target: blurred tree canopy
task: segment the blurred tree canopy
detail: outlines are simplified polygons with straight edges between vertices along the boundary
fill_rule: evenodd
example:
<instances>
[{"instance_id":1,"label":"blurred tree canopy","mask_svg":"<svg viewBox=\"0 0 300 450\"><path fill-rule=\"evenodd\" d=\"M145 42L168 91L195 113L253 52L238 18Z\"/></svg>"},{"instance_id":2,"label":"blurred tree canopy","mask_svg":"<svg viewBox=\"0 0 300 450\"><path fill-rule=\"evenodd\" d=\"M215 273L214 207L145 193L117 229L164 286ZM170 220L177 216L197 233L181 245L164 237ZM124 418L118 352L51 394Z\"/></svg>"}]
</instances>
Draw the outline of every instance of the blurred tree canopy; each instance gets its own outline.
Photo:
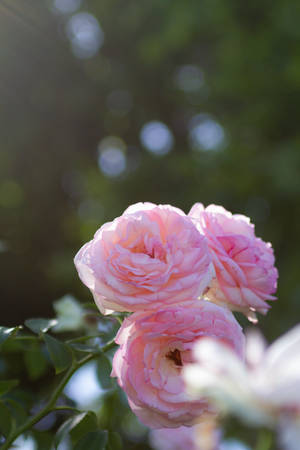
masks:
<instances>
[{"instance_id":1,"label":"blurred tree canopy","mask_svg":"<svg viewBox=\"0 0 300 450\"><path fill-rule=\"evenodd\" d=\"M2 0L0 4L0 206L1 214L0 237L2 325L18 324L30 316L51 316L51 302L69 292L82 300L90 300L90 293L79 282L72 260L79 247L90 238L101 224L121 214L129 204L140 201L172 204L188 211L194 202L221 204L233 212L249 215L256 226L256 234L274 245L280 275L278 297L267 317L260 320L267 335L272 339L296 323L300 292L299 272L300 162L300 130L299 126L300 98L300 3L293 0L256 0L249 2L234 0L61 0Z\"/></svg>"}]
</instances>

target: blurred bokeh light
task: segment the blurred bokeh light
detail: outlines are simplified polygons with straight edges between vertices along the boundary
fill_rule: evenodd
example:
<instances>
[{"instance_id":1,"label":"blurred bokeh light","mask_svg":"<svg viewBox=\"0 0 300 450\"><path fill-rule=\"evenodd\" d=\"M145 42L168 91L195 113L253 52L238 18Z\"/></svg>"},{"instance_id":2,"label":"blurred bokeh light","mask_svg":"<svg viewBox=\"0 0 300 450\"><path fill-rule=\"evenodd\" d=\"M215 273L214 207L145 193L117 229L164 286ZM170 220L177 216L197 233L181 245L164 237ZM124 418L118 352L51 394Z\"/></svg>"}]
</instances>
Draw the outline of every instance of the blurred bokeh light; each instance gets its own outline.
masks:
<instances>
[{"instance_id":1,"label":"blurred bokeh light","mask_svg":"<svg viewBox=\"0 0 300 450\"><path fill-rule=\"evenodd\" d=\"M95 363L87 364L76 372L72 377L65 388L66 395L76 402L76 403L80 408L87 409L91 408L95 401L99 401L99 398L103 391L100 386L96 374L96 367Z\"/></svg>"},{"instance_id":2,"label":"blurred bokeh light","mask_svg":"<svg viewBox=\"0 0 300 450\"><path fill-rule=\"evenodd\" d=\"M116 137L105 137L101 142L98 147L99 154L98 159L98 163L100 168L104 175L111 177L116 177L120 175L125 171L126 167L126 158L124 152L126 147L122 140Z\"/></svg>"},{"instance_id":3,"label":"blurred bokeh light","mask_svg":"<svg viewBox=\"0 0 300 450\"><path fill-rule=\"evenodd\" d=\"M219 150L224 146L225 142L225 133L223 127L217 122L211 118L207 115L203 114L200 114L193 117L190 123L190 128L189 135L192 147L199 150L203 150L207 151L212 150Z\"/></svg>"},{"instance_id":4,"label":"blurred bokeh light","mask_svg":"<svg viewBox=\"0 0 300 450\"><path fill-rule=\"evenodd\" d=\"M64 14L73 13L81 6L82 0L53 0L53 4L55 9L59 12Z\"/></svg>"},{"instance_id":5,"label":"blurred bokeh light","mask_svg":"<svg viewBox=\"0 0 300 450\"><path fill-rule=\"evenodd\" d=\"M208 0L186 4L180 1L153 2L130 0L126 5L120 0L104 2L81 0L49 0L45 2L5 0L0 5L1 70L0 79L1 106L0 111L0 232L1 296L4 300L3 325L13 325L32 315L49 317L54 313L50 303L68 293L83 301L91 300L88 292L79 281L72 262L76 252L102 224L121 214L129 204L139 201L174 204L187 212L194 202L221 204L233 212L249 215L255 224L257 235L273 243L280 273L278 297L267 316L261 318L260 323L266 336L273 339L294 324L296 316L293 312L299 301L299 249L300 137L298 120L300 100L300 63L298 43L300 11L291 0L273 3L271 9L268 1L248 3L241 7L237 2L215 1L213 8Z\"/></svg>"},{"instance_id":6,"label":"blurred bokeh light","mask_svg":"<svg viewBox=\"0 0 300 450\"><path fill-rule=\"evenodd\" d=\"M104 38L104 34L97 19L89 13L85 12L81 12L74 15L68 20L66 28L67 36L69 37L74 55L82 59L94 57L102 45Z\"/></svg>"},{"instance_id":7,"label":"blurred bokeh light","mask_svg":"<svg viewBox=\"0 0 300 450\"><path fill-rule=\"evenodd\" d=\"M192 93L198 91L204 84L204 75L202 71L199 67L192 65L185 65L178 68L175 73L175 83L179 88L188 93Z\"/></svg>"},{"instance_id":8,"label":"blurred bokeh light","mask_svg":"<svg viewBox=\"0 0 300 450\"><path fill-rule=\"evenodd\" d=\"M172 148L174 140L172 133L168 127L164 123L157 121L152 121L145 124L142 128L140 134L141 141L144 147L149 151L157 155L164 155L168 153Z\"/></svg>"}]
</instances>

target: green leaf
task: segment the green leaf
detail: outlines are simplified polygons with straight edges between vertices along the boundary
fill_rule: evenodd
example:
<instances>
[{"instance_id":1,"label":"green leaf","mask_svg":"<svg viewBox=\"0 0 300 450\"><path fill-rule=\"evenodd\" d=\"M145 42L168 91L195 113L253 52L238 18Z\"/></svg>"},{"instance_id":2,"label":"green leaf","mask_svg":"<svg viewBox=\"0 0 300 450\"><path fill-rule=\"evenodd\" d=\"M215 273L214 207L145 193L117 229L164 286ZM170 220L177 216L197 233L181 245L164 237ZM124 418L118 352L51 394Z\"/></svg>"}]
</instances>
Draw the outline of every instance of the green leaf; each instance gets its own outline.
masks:
<instances>
[{"instance_id":1,"label":"green leaf","mask_svg":"<svg viewBox=\"0 0 300 450\"><path fill-rule=\"evenodd\" d=\"M264 429L259 430L259 431L255 448L255 450L271 450L273 447L274 442L273 441L273 433L271 430L262 428Z\"/></svg>"},{"instance_id":2,"label":"green leaf","mask_svg":"<svg viewBox=\"0 0 300 450\"><path fill-rule=\"evenodd\" d=\"M73 342L75 343L70 343L70 346L76 350L81 352L94 353L99 353L99 347L94 347L90 345L83 344L78 342Z\"/></svg>"},{"instance_id":3,"label":"green leaf","mask_svg":"<svg viewBox=\"0 0 300 450\"><path fill-rule=\"evenodd\" d=\"M24 334L22 335L18 335L15 340L16 341L23 343L25 344L23 345L27 345L28 342L38 341L38 336L35 336L31 334Z\"/></svg>"},{"instance_id":4,"label":"green leaf","mask_svg":"<svg viewBox=\"0 0 300 450\"><path fill-rule=\"evenodd\" d=\"M2 434L6 437L8 436L11 429L12 424L12 420L10 412L3 402L0 402L0 434Z\"/></svg>"},{"instance_id":5,"label":"green leaf","mask_svg":"<svg viewBox=\"0 0 300 450\"><path fill-rule=\"evenodd\" d=\"M123 418L124 414L127 410L127 406L124 407L120 401L119 391L110 389L112 390L107 391L105 395L102 396L102 399L99 412L99 424L102 429L116 429L119 425Z\"/></svg>"},{"instance_id":6,"label":"green leaf","mask_svg":"<svg viewBox=\"0 0 300 450\"><path fill-rule=\"evenodd\" d=\"M59 429L56 434L54 444L56 448L66 435L70 435L71 440L73 445L83 436L89 432L97 430L98 427L97 420L95 413L88 411L77 414L72 417L64 422Z\"/></svg>"},{"instance_id":7,"label":"green leaf","mask_svg":"<svg viewBox=\"0 0 300 450\"><path fill-rule=\"evenodd\" d=\"M11 337L18 332L17 331L21 329L22 327L20 326L9 328L1 326L0 329L0 346L10 337Z\"/></svg>"},{"instance_id":8,"label":"green leaf","mask_svg":"<svg viewBox=\"0 0 300 450\"><path fill-rule=\"evenodd\" d=\"M9 407L11 417L13 417L17 426L23 425L27 418L27 414L25 409L23 406L22 402L9 398L6 399L7 405L8 409Z\"/></svg>"},{"instance_id":9,"label":"green leaf","mask_svg":"<svg viewBox=\"0 0 300 450\"><path fill-rule=\"evenodd\" d=\"M105 447L107 443L107 431L100 430L98 431L89 433L81 439L80 440L74 448L74 450L100 450L105 449Z\"/></svg>"},{"instance_id":10,"label":"green leaf","mask_svg":"<svg viewBox=\"0 0 300 450\"><path fill-rule=\"evenodd\" d=\"M33 318L35 319L29 319L25 321L25 325L32 331L37 334L44 333L46 333L49 329L53 327L57 324L57 320L55 319Z\"/></svg>"},{"instance_id":11,"label":"green leaf","mask_svg":"<svg viewBox=\"0 0 300 450\"><path fill-rule=\"evenodd\" d=\"M47 334L43 334L44 339L52 361L54 365L57 374L63 371L68 367L69 367L72 361L72 355L69 347L60 341Z\"/></svg>"},{"instance_id":12,"label":"green leaf","mask_svg":"<svg viewBox=\"0 0 300 450\"><path fill-rule=\"evenodd\" d=\"M51 432L47 431L43 431L33 430L33 435L37 445L36 449L47 450L53 450L53 446L52 444L53 440L53 436Z\"/></svg>"},{"instance_id":13,"label":"green leaf","mask_svg":"<svg viewBox=\"0 0 300 450\"><path fill-rule=\"evenodd\" d=\"M104 353L102 353L97 359L97 366L96 371L98 379L103 389L108 389L112 387L112 380L110 376L111 371L112 369L110 361Z\"/></svg>"},{"instance_id":14,"label":"green leaf","mask_svg":"<svg viewBox=\"0 0 300 450\"><path fill-rule=\"evenodd\" d=\"M109 431L108 434L108 440L106 448L106 450L122 450L123 446L121 437L119 433L113 431Z\"/></svg>"},{"instance_id":15,"label":"green leaf","mask_svg":"<svg viewBox=\"0 0 300 450\"><path fill-rule=\"evenodd\" d=\"M6 393L19 384L19 380L15 379L10 379L12 380L1 380L0 383L0 395L2 395Z\"/></svg>"},{"instance_id":16,"label":"green leaf","mask_svg":"<svg viewBox=\"0 0 300 450\"><path fill-rule=\"evenodd\" d=\"M81 438L88 433L93 431L97 431L98 429L97 417L95 413L91 411L83 412L82 416L75 427L74 426L70 432L70 435L72 443L74 444Z\"/></svg>"},{"instance_id":17,"label":"green leaf","mask_svg":"<svg viewBox=\"0 0 300 450\"><path fill-rule=\"evenodd\" d=\"M25 364L31 380L35 380L37 379L46 372L48 363L42 350L40 346L37 342L32 342L34 343L29 344L28 348L24 350L24 358Z\"/></svg>"}]
</instances>

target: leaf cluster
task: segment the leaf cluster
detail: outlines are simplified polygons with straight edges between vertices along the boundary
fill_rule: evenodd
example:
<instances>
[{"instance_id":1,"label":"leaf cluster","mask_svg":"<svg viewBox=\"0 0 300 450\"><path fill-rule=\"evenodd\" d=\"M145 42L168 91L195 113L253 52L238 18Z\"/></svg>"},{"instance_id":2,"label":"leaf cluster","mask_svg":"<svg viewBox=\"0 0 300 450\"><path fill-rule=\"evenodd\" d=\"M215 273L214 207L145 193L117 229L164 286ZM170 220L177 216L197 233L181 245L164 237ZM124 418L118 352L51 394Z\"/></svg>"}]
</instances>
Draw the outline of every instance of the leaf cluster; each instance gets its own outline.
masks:
<instances>
[{"instance_id":1,"label":"leaf cluster","mask_svg":"<svg viewBox=\"0 0 300 450\"><path fill-rule=\"evenodd\" d=\"M30 435L43 450L57 448L62 441L67 442L71 449L79 450L88 448L95 449L118 450L122 448L122 438L111 426L110 422L103 414L107 404L115 404L118 410L118 393L115 381L110 378L112 352L114 348L114 337L122 319L121 317L103 318L100 314L95 312L91 305L80 305L83 320L88 319L84 327L78 323L77 329L65 331L56 326L60 320L60 315L53 319L37 318L25 320L25 326L7 327L0 327L0 347L1 351L0 370L3 375L0 382L0 433L3 450L7 449L21 435ZM79 369L94 360L96 365L96 376L103 392L103 399L100 403L97 411L77 409L75 402L64 393L65 386ZM75 308L80 307L74 301Z\"/></svg>"}]
</instances>

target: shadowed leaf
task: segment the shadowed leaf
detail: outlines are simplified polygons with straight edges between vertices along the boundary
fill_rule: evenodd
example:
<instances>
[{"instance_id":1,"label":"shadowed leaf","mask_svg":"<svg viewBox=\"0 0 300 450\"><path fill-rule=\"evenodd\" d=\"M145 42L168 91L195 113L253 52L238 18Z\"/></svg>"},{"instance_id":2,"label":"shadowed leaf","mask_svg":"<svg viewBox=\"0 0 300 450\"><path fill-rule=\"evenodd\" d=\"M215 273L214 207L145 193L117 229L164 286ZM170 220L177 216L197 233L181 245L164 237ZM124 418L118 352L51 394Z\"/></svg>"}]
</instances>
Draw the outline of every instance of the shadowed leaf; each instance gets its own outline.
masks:
<instances>
[{"instance_id":1,"label":"shadowed leaf","mask_svg":"<svg viewBox=\"0 0 300 450\"><path fill-rule=\"evenodd\" d=\"M80 440L74 448L74 450L100 450L104 449L107 443L107 431L99 430L101 431L91 432L89 433L81 439Z\"/></svg>"},{"instance_id":2,"label":"shadowed leaf","mask_svg":"<svg viewBox=\"0 0 300 450\"><path fill-rule=\"evenodd\" d=\"M47 333L46 332L57 324L57 320L55 319L50 319L38 318L36 319L29 319L25 321L25 325L32 331L37 334L43 333Z\"/></svg>"},{"instance_id":3,"label":"shadowed leaf","mask_svg":"<svg viewBox=\"0 0 300 450\"><path fill-rule=\"evenodd\" d=\"M54 365L57 374L63 371L71 364L72 360L72 356L69 347L60 341L46 334L43 335L43 336L52 361Z\"/></svg>"}]
</instances>

